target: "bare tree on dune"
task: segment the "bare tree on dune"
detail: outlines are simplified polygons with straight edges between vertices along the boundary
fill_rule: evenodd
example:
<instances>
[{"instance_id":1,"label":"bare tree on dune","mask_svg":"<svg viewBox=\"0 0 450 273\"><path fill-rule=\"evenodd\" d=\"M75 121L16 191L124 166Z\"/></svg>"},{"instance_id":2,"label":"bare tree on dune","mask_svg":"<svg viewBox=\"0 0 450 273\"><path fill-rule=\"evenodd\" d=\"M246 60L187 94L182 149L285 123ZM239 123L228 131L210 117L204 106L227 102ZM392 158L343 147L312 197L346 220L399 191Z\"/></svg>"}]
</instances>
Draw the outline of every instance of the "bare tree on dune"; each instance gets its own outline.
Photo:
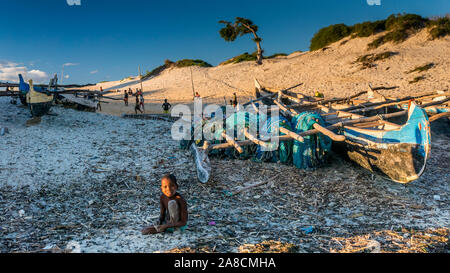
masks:
<instances>
[{"instance_id":1,"label":"bare tree on dune","mask_svg":"<svg viewBox=\"0 0 450 273\"><path fill-rule=\"evenodd\" d=\"M243 35L252 33L254 37L252 40L256 43L257 49L257 59L256 61L258 65L262 64L263 56L263 51L260 44L262 40L257 34L258 26L254 25L251 20L239 17L237 17L233 25L231 22L221 20L219 23L227 25L222 28L219 32L222 38L226 41L233 41L239 36L243 36Z\"/></svg>"}]
</instances>

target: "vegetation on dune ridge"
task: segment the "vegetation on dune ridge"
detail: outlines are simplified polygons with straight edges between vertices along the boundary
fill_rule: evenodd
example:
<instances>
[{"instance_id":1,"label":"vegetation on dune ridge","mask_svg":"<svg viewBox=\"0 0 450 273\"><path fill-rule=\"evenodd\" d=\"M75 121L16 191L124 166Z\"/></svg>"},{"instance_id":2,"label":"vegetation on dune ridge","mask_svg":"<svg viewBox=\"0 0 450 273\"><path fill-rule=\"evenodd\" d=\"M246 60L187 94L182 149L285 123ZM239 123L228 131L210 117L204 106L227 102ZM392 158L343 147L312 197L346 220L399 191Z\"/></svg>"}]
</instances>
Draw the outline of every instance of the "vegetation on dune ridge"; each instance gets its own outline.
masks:
<instances>
[{"instance_id":1,"label":"vegetation on dune ridge","mask_svg":"<svg viewBox=\"0 0 450 273\"><path fill-rule=\"evenodd\" d=\"M242 54L234 57L219 64L219 66L234 63L238 63L248 61L256 61L257 59L257 52L252 52L254 53L250 54L247 52L246 52ZM275 58L281 56L287 56L287 54L285 53L277 53L270 56L264 56L263 59L270 59Z\"/></svg>"},{"instance_id":2,"label":"vegetation on dune ridge","mask_svg":"<svg viewBox=\"0 0 450 273\"><path fill-rule=\"evenodd\" d=\"M147 71L143 78L144 79L150 78L150 77L159 75L162 72L166 69L171 67L175 67L179 68L192 66L207 67L212 67L212 65L202 60L196 59L195 60L191 59L183 59L175 62L169 61L171 60L166 59L164 64L160 66L157 67L151 71Z\"/></svg>"},{"instance_id":3,"label":"vegetation on dune ridge","mask_svg":"<svg viewBox=\"0 0 450 273\"><path fill-rule=\"evenodd\" d=\"M377 38L368 45L368 49L374 49L388 42L399 43L405 41L408 37L426 27L430 34L430 39L434 40L450 34L450 16L440 17L430 19L421 17L420 15L412 14L399 14L389 16L386 20L369 21L349 26L342 24L336 24L320 29L314 36L311 41L310 48L311 51L321 49L348 36L352 38L361 37L369 37L378 33L387 31L385 34Z\"/></svg>"},{"instance_id":4,"label":"vegetation on dune ridge","mask_svg":"<svg viewBox=\"0 0 450 273\"><path fill-rule=\"evenodd\" d=\"M415 72L423 72L428 70L434 67L436 65L433 63L429 63L422 66L419 66L417 67L412 70L408 71L407 74L409 74Z\"/></svg>"},{"instance_id":5,"label":"vegetation on dune ridge","mask_svg":"<svg viewBox=\"0 0 450 273\"><path fill-rule=\"evenodd\" d=\"M358 57L355 63L361 63L363 69L368 68L370 68L376 66L374 63L374 62L390 58L391 57L398 54L398 52L397 52L385 51L387 52L383 52L376 54L369 54Z\"/></svg>"},{"instance_id":6,"label":"vegetation on dune ridge","mask_svg":"<svg viewBox=\"0 0 450 273\"><path fill-rule=\"evenodd\" d=\"M409 84L413 84L425 79L425 76L419 76L415 77L412 81L409 81Z\"/></svg>"}]
</instances>

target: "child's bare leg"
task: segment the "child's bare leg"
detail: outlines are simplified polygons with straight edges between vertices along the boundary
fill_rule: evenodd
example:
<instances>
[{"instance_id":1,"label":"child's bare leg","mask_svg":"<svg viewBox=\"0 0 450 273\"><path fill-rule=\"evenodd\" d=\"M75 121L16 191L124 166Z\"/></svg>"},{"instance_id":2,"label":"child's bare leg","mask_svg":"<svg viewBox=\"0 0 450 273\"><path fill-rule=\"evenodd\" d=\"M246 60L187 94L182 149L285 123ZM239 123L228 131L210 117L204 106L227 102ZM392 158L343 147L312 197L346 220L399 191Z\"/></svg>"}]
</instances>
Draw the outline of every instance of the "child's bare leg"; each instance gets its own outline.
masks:
<instances>
[{"instance_id":1,"label":"child's bare leg","mask_svg":"<svg viewBox=\"0 0 450 273\"><path fill-rule=\"evenodd\" d=\"M176 223L179 221L180 215L179 211L179 207L176 201L174 200L172 200L168 202L168 208L170 219L170 223Z\"/></svg>"}]
</instances>

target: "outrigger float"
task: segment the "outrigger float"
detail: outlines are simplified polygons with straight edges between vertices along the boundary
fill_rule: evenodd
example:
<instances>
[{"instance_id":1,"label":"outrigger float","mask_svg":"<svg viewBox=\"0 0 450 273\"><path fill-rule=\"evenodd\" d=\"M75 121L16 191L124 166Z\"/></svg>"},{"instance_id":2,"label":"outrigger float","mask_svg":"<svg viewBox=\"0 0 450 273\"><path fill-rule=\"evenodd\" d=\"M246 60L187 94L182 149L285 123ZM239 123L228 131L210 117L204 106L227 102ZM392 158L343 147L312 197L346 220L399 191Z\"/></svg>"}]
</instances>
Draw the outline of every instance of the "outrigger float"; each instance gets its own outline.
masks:
<instances>
[{"instance_id":1,"label":"outrigger float","mask_svg":"<svg viewBox=\"0 0 450 273\"><path fill-rule=\"evenodd\" d=\"M182 141L182 147L191 149L195 162L199 181L206 184L211 174L210 155L230 155L235 158L252 158L257 161L289 163L303 169L314 169L324 163L333 143L333 147L344 152L351 160L372 172L399 183L409 183L419 178L424 172L431 148L430 121L450 117L450 113L445 111L450 100L450 93L439 92L398 99L384 97L369 85L369 90L344 98L322 99L282 90L264 87L255 79L255 99L243 105L252 105L253 111L241 111L224 119L223 124L235 126L234 134L243 133L247 139L240 141L233 135L228 135L223 128L216 132L216 140L212 141L201 140L193 141ZM278 107L282 115L273 121L269 116L263 127L275 130L279 145L276 151L262 152L261 148L272 145L263 139L263 135L249 133L249 120L258 120L264 116L258 112L258 103ZM427 114L428 109L445 109L429 118ZM357 98L368 93L369 100ZM240 122L242 126L236 126L236 121Z\"/></svg>"}]
</instances>

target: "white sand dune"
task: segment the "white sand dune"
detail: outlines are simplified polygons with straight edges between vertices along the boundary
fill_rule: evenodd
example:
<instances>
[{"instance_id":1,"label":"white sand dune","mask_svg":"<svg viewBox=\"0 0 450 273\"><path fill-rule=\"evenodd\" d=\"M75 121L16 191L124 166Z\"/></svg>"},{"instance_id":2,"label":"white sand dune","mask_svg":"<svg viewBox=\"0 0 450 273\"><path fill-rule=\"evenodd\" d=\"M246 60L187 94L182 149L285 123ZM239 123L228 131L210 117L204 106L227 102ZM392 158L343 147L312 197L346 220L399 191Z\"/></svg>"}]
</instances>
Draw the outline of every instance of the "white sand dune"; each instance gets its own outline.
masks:
<instances>
[{"instance_id":1,"label":"white sand dune","mask_svg":"<svg viewBox=\"0 0 450 273\"><path fill-rule=\"evenodd\" d=\"M320 50L312 52L294 53L289 56L266 60L259 66L252 62L246 62L207 68L198 67L174 68L167 69L157 76L143 81L143 91L154 91L145 96L146 103L155 103L155 106L149 105L148 110L154 112L161 112L160 103L166 98L172 103L192 102L191 68L193 76L194 88L209 103L224 103L224 96L228 102L235 91L242 101L253 95L254 90L253 79L257 78L265 86L276 88L287 88L299 85L290 91L313 95L315 91L323 92L326 97L344 97L367 89L367 84L370 83L374 86L395 87L399 88L381 91L384 95L401 96L440 90L448 90L450 85L450 36L437 40L429 40L428 31L423 30L402 43L398 44L388 43L374 50L367 50L367 44L379 36L352 39L346 38L331 45L325 50ZM120 90L141 88L138 79L133 78L126 80L98 83L95 88L101 87L105 90ZM355 63L358 57L368 54L380 53L390 51L397 54L387 59L375 62L375 67L363 69L360 63ZM110 103L104 107L104 111L113 114L120 114L126 112L132 113L134 101L130 99L131 105L127 108L123 107L121 102ZM435 63L434 67L424 72L406 73L411 70L429 63ZM410 83L416 76L424 76L424 79L415 83ZM121 91L116 97L122 97Z\"/></svg>"}]
</instances>

